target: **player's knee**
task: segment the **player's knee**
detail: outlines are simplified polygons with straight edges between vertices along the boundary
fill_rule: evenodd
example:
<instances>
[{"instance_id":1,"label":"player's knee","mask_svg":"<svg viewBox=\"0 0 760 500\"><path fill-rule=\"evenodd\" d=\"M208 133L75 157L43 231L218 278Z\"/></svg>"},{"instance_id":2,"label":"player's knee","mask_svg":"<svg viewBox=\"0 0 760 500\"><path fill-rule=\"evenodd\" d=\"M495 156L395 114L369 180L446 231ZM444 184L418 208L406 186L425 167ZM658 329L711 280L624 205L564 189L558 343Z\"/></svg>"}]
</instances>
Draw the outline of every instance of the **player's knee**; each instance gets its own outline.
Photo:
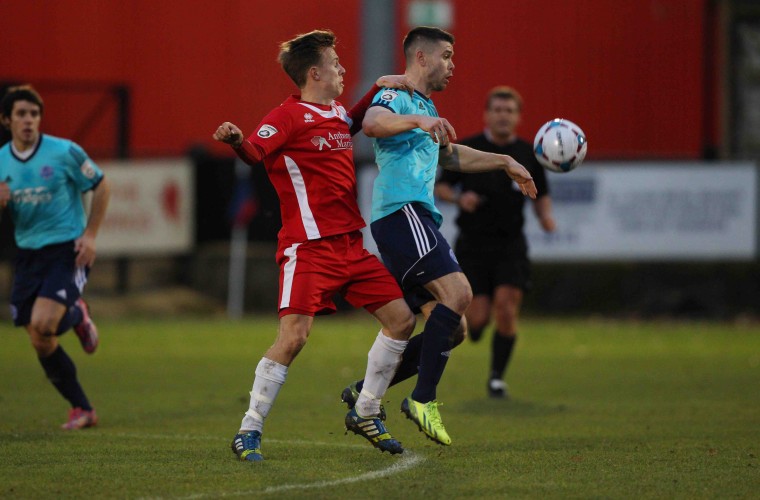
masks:
<instances>
[{"instance_id":1,"label":"player's knee","mask_svg":"<svg viewBox=\"0 0 760 500\"><path fill-rule=\"evenodd\" d=\"M393 334L393 338L400 340L407 340L412 334L416 325L416 319L414 315L411 311L408 311L408 314L398 319L398 321L394 328L391 329Z\"/></svg>"},{"instance_id":2,"label":"player's knee","mask_svg":"<svg viewBox=\"0 0 760 500\"><path fill-rule=\"evenodd\" d=\"M516 332L518 316L517 311L510 309L506 309L499 311L495 314L496 325L497 331L505 333L511 333Z\"/></svg>"},{"instance_id":3,"label":"player's knee","mask_svg":"<svg viewBox=\"0 0 760 500\"><path fill-rule=\"evenodd\" d=\"M464 284L458 289L456 294L454 294L452 308L454 310L459 314L463 314L467 309L472 301L473 297L472 289L468 283Z\"/></svg>"},{"instance_id":4,"label":"player's knee","mask_svg":"<svg viewBox=\"0 0 760 500\"><path fill-rule=\"evenodd\" d=\"M55 319L48 317L41 316L43 317L33 317L30 323L29 327L37 334L32 336L54 336L57 330L58 323Z\"/></svg>"},{"instance_id":5,"label":"player's knee","mask_svg":"<svg viewBox=\"0 0 760 500\"><path fill-rule=\"evenodd\" d=\"M39 357L46 357L53 353L57 346L57 338L53 335L42 334L36 331L30 333L30 337L31 343Z\"/></svg>"}]
</instances>

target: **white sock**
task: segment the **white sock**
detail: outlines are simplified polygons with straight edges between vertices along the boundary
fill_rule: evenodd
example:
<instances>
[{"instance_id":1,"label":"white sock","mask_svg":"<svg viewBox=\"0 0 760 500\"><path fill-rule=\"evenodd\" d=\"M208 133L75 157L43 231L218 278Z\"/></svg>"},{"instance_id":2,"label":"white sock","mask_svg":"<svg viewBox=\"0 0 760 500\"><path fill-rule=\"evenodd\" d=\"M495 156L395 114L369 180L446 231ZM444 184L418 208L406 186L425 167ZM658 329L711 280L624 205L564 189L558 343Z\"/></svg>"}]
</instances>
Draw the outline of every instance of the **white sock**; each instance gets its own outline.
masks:
<instances>
[{"instance_id":1,"label":"white sock","mask_svg":"<svg viewBox=\"0 0 760 500\"><path fill-rule=\"evenodd\" d=\"M288 367L271 360L263 357L258 364L255 373L250 402L248 411L246 412L241 424L240 431L242 433L256 430L262 432L264 420L267 416L287 376Z\"/></svg>"},{"instance_id":2,"label":"white sock","mask_svg":"<svg viewBox=\"0 0 760 500\"><path fill-rule=\"evenodd\" d=\"M401 357L409 341L401 341L392 339L383 334L381 329L368 354L368 363L362 390L356 403L356 412L364 418L379 415L381 401L401 361Z\"/></svg>"}]
</instances>

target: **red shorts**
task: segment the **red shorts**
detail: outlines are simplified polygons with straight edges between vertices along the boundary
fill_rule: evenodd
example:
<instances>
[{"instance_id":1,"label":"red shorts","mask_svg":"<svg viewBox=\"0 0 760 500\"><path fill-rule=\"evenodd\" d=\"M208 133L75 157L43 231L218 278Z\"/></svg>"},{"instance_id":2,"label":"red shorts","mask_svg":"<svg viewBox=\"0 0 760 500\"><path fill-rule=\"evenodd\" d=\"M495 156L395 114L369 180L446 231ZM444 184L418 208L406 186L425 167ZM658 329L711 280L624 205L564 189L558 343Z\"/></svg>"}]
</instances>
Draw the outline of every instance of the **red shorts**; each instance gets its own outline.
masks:
<instances>
[{"instance_id":1,"label":"red shorts","mask_svg":"<svg viewBox=\"0 0 760 500\"><path fill-rule=\"evenodd\" d=\"M333 313L337 310L332 298L338 292L354 307L362 307L371 313L393 300L404 298L401 290L394 278L378 259L364 248L361 231L353 232L295 244L280 244L277 253L277 262L280 267L279 290L279 317L291 314L316 315Z\"/></svg>"}]
</instances>

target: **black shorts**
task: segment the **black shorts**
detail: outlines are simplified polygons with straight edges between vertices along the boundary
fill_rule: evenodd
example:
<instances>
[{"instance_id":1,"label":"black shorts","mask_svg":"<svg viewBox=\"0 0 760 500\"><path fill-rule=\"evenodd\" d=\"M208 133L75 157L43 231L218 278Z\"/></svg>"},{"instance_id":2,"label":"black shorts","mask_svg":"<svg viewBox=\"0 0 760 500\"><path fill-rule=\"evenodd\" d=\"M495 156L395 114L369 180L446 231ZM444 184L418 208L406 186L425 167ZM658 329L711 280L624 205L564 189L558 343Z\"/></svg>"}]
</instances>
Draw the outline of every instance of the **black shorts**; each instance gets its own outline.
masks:
<instances>
[{"instance_id":1,"label":"black shorts","mask_svg":"<svg viewBox=\"0 0 760 500\"><path fill-rule=\"evenodd\" d=\"M492 296L495 288L501 285L509 285L522 289L525 293L531 289L531 266L527 252L527 246L524 237L507 240L484 240L474 241L461 237L457 240L456 252L461 266L471 285L474 295L487 295Z\"/></svg>"},{"instance_id":2,"label":"black shorts","mask_svg":"<svg viewBox=\"0 0 760 500\"><path fill-rule=\"evenodd\" d=\"M68 308L74 305L80 297L87 280L89 268L77 267L75 263L76 254L73 241L46 246L36 250L19 249L15 262L14 280L11 295L11 315L16 326L23 326L30 323L33 304L37 297L44 297L60 303Z\"/></svg>"},{"instance_id":3,"label":"black shorts","mask_svg":"<svg viewBox=\"0 0 760 500\"><path fill-rule=\"evenodd\" d=\"M412 310L418 313L420 306L435 299L431 293L423 286L436 279L449 274L462 271L452 250L443 236L429 211L417 203L412 203L383 218L371 223L371 230L384 264L401 286L405 299Z\"/></svg>"}]
</instances>

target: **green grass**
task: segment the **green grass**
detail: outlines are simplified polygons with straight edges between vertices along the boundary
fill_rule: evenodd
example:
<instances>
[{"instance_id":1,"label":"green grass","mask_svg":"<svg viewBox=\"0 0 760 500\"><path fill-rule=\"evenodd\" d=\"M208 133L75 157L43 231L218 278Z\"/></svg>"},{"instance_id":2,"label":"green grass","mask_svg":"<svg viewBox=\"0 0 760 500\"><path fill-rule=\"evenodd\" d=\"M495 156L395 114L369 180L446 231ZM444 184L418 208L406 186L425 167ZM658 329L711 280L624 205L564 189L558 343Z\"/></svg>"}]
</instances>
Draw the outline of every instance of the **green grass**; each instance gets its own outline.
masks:
<instances>
[{"instance_id":1,"label":"green grass","mask_svg":"<svg viewBox=\"0 0 760 500\"><path fill-rule=\"evenodd\" d=\"M102 420L98 428L69 433L58 430L68 408L46 380L22 330L1 326L0 334L0 497L37 498L115 497L212 498L223 496L301 496L321 498L492 498L496 497L563 498L757 498L760 486L760 326L711 323L645 323L527 318L508 378L514 398L509 402L485 399L488 341L455 349L439 390L443 417L454 444L445 448L426 440L397 410L401 400L412 390L411 380L388 391L389 429L408 449L402 457L380 454L361 438L343 433L344 410L338 394L349 381L362 377L368 349L378 328L368 315L344 315L317 319L308 345L297 359L266 425L263 447L265 463L237 463L228 445L245 411L255 366L276 333L275 318L257 318L238 323L215 320L101 322L102 348L93 358L83 354L72 334L62 340L77 364L81 379Z\"/></svg>"}]
</instances>

